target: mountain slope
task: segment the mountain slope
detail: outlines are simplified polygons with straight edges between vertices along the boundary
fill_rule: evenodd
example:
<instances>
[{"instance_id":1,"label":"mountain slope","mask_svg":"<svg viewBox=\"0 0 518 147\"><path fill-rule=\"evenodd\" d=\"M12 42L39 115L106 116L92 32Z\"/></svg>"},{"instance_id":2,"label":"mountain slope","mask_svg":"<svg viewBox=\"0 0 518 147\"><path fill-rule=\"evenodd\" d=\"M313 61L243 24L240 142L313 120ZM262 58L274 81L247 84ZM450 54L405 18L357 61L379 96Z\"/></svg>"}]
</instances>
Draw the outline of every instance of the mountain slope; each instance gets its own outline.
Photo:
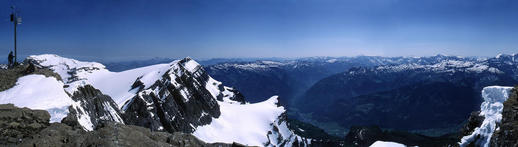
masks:
<instances>
[{"instance_id":1,"label":"mountain slope","mask_svg":"<svg viewBox=\"0 0 518 147\"><path fill-rule=\"evenodd\" d=\"M502 114L503 104L508 98L512 87L492 86L488 86L490 87L485 87L482 91L482 96L484 100L480 107L480 113L479 115L484 117L484 118L480 126L477 126L469 135L462 137L461 141L459 142L460 146L471 146L469 145L482 146L486 147L490 146L490 141L493 134L497 129L498 131L497 125L502 119Z\"/></svg>"},{"instance_id":2,"label":"mountain slope","mask_svg":"<svg viewBox=\"0 0 518 147\"><path fill-rule=\"evenodd\" d=\"M0 93L1 98L12 101L16 106L24 104L24 100L31 96L45 96L44 92L34 93L21 97L14 97L24 91L38 91L42 88L29 83L35 79L23 80L27 78L39 78L48 80L39 84L50 85L55 92L61 94L63 101L57 103L51 99L42 99L40 104L49 103L48 110L59 106L60 113L51 113L51 117L58 121L64 117L61 121L71 126L76 126L87 131L91 131L101 127L104 121L114 121L120 123L139 125L155 131L159 131L192 133L197 136L210 142L223 142L232 143L236 141L245 145L266 146L290 146L294 145L305 146L310 144L311 140L298 136L288 127L285 115L285 109L279 105L277 97L261 103L255 104L247 103L241 93L229 87L223 86L222 83L211 78L197 62L189 58L174 61L167 64L160 64L119 72L112 72L108 70L101 64L94 62L83 62L54 55L29 56L25 63L34 65L39 68L49 68L61 76L63 81L48 79L35 75L30 75L20 78L22 82L29 82L19 84L20 88L15 87ZM236 113L257 121L247 122L248 126L238 130L233 128L247 121L234 117ZM214 134L226 134L227 138L223 138ZM227 123L225 127L219 126L223 123ZM250 136L244 139L240 136Z\"/></svg>"},{"instance_id":3,"label":"mountain slope","mask_svg":"<svg viewBox=\"0 0 518 147\"><path fill-rule=\"evenodd\" d=\"M495 85L511 85L517 82L511 78L511 74L497 68L491 67L487 60L476 60L453 57L447 58L446 57L421 64L415 63L367 68L353 68L346 72L340 73L323 79L310 88L295 106L303 113L302 118L324 122L335 122L346 128L352 125L376 124L391 129L400 129L422 131L426 129L445 130L446 132L440 131L438 135L455 131L457 126L468 117L469 113L476 110L481 101L480 92L484 86ZM401 120L408 120L401 123L396 123ZM318 126L324 128L325 124ZM436 114L433 110L439 110ZM422 122L419 120L428 120Z\"/></svg>"}]
</instances>

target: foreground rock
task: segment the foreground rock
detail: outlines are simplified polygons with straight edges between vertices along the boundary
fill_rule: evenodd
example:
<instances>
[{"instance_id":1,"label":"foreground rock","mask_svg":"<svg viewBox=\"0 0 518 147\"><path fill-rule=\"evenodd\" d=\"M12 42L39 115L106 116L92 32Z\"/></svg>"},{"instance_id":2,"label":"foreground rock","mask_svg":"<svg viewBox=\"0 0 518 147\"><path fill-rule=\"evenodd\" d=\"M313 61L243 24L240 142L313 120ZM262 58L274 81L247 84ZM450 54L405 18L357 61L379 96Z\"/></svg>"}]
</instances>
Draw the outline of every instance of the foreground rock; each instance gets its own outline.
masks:
<instances>
[{"instance_id":1,"label":"foreground rock","mask_svg":"<svg viewBox=\"0 0 518 147\"><path fill-rule=\"evenodd\" d=\"M491 146L518 146L518 92L517 87L516 87L512 89L508 99L503 103L504 107L503 107L501 124L500 122L498 125L499 129L496 130L491 138Z\"/></svg>"},{"instance_id":2,"label":"foreground rock","mask_svg":"<svg viewBox=\"0 0 518 147\"><path fill-rule=\"evenodd\" d=\"M48 112L41 110L31 110L27 108L18 108L11 104L0 105L0 145L13 145L18 143L24 139L22 138L26 138L40 131L49 125L50 116Z\"/></svg>"},{"instance_id":3,"label":"foreground rock","mask_svg":"<svg viewBox=\"0 0 518 147\"><path fill-rule=\"evenodd\" d=\"M25 108L18 108L11 104L0 105L0 136L0 146L90 146L178 146L216 146L220 147L231 146L241 146L238 144L223 144L219 143L209 144L203 142L191 135L178 132L173 133L159 132L153 132L146 128L112 122L100 122L95 130L87 132L81 129L75 128L62 123L56 123L48 124L50 116L47 111L39 110L32 110Z\"/></svg>"},{"instance_id":4,"label":"foreground rock","mask_svg":"<svg viewBox=\"0 0 518 147\"><path fill-rule=\"evenodd\" d=\"M358 146L362 147L371 145L377 141L384 141L395 142L409 146L437 147L446 146L454 146L457 140L457 136L454 134L446 135L438 137L431 137L418 134L401 131L386 131L381 129L377 126L353 126L345 138L345 146Z\"/></svg>"}]
</instances>

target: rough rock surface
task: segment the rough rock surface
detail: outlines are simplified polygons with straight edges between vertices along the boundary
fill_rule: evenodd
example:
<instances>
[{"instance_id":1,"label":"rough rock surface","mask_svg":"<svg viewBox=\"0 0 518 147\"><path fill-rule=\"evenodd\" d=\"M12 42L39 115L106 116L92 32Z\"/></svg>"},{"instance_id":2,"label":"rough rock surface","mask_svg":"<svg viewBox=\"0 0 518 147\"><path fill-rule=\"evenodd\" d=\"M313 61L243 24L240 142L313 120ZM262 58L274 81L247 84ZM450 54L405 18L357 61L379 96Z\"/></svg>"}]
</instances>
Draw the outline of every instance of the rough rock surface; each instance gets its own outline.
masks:
<instances>
[{"instance_id":1,"label":"rough rock surface","mask_svg":"<svg viewBox=\"0 0 518 147\"><path fill-rule=\"evenodd\" d=\"M186 133L190 133L194 132L195 127L211 123L212 117L216 118L220 116L219 106L209 91L205 88L205 84L209 81L210 76L200 67L192 71L187 70L183 64L193 59L187 58L179 61L178 66L173 67L162 76L161 80L157 81L147 89L143 89L144 85L138 79L133 86L141 89L139 93L123 106L125 122L128 124L140 126L156 130L164 130L170 132L175 132L180 131ZM222 95L218 95L218 99L222 98ZM223 90L223 85L219 90Z\"/></svg>"},{"instance_id":2,"label":"rough rock surface","mask_svg":"<svg viewBox=\"0 0 518 147\"><path fill-rule=\"evenodd\" d=\"M369 146L377 141L386 141L395 142L403 144L410 146L438 147L445 146L455 146L457 141L457 134L452 134L443 136L435 137L431 137L418 134L401 131L393 131L383 130L376 126L352 126L350 131L345 138L345 146L358 146L362 147L365 146Z\"/></svg>"},{"instance_id":3,"label":"rough rock surface","mask_svg":"<svg viewBox=\"0 0 518 147\"><path fill-rule=\"evenodd\" d=\"M96 129L88 132L81 129L75 128L62 123L56 123L48 124L50 116L47 111L39 110L32 110L25 108L18 108L11 104L2 104L0 107L0 132L3 137L0 140L0 146L42 146L46 147L65 146L72 146L74 147L85 146L171 146L192 147L205 146L209 147L214 146L220 147L243 146L237 143L231 144L223 144L219 143L209 144L203 142L191 135L177 132L171 134L166 132L153 132L146 128L107 121L98 123Z\"/></svg>"},{"instance_id":4,"label":"rough rock surface","mask_svg":"<svg viewBox=\"0 0 518 147\"><path fill-rule=\"evenodd\" d=\"M4 69L0 68L0 91L3 91L13 87L15 85L18 78L24 76L28 74L39 74L44 75L48 77L52 76L59 80L61 80L60 76L49 69L36 66L33 66L32 72L26 72L29 67L26 63L23 64L19 65L9 69Z\"/></svg>"},{"instance_id":5,"label":"rough rock surface","mask_svg":"<svg viewBox=\"0 0 518 147\"><path fill-rule=\"evenodd\" d=\"M148 129L140 127L111 122L101 123L96 131L85 132L81 130L71 128L71 127L61 124L54 124L35 135L30 139L22 143L21 146L30 146L34 145L43 146L157 146L155 147L176 146L194 147L201 146L219 146L223 147L232 145L226 144L206 144L190 134L186 134L178 132L172 134L164 132L153 132Z\"/></svg>"},{"instance_id":6,"label":"rough rock surface","mask_svg":"<svg viewBox=\"0 0 518 147\"><path fill-rule=\"evenodd\" d=\"M69 107L69 114L61 122L74 127L83 127L87 130L92 130L102 121L113 121L123 123L123 119L121 117L120 111L117 106L115 102L108 96L103 94L97 89L96 89L90 85L86 85L82 87L79 87L77 91L71 97L76 103ZM85 124L79 124L81 123L77 120L84 120L80 122Z\"/></svg>"},{"instance_id":7,"label":"rough rock surface","mask_svg":"<svg viewBox=\"0 0 518 147\"><path fill-rule=\"evenodd\" d=\"M503 146L518 146L518 92L517 87L516 87L512 89L508 99L504 102L504 105L502 113L502 120L500 124L496 127L500 127L494 133L491 139L491 146L496 146L494 147Z\"/></svg>"},{"instance_id":8,"label":"rough rock surface","mask_svg":"<svg viewBox=\"0 0 518 147\"><path fill-rule=\"evenodd\" d=\"M482 123L484 120L484 116L480 116L480 111L475 111L474 113L473 111L468 119L467 123L465 124L461 130L461 134L459 139L465 136L472 134L474 130L478 127L482 125ZM477 139L474 141L467 145L469 146L474 146Z\"/></svg>"},{"instance_id":9,"label":"rough rock surface","mask_svg":"<svg viewBox=\"0 0 518 147\"><path fill-rule=\"evenodd\" d=\"M34 134L38 132L48 126L50 117L49 113L43 110L31 110L27 108L18 108L11 104L2 104L0 107L0 145L13 145Z\"/></svg>"}]
</instances>

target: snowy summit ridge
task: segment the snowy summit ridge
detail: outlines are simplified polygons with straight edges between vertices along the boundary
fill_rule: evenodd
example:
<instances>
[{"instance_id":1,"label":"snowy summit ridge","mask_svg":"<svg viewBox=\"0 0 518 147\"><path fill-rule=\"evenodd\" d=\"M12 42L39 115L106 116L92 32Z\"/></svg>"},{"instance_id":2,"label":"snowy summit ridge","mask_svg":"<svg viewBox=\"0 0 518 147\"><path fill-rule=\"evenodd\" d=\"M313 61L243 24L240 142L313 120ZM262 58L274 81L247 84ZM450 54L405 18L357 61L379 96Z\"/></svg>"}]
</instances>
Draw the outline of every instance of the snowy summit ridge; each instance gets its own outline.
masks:
<instances>
[{"instance_id":1,"label":"snowy summit ridge","mask_svg":"<svg viewBox=\"0 0 518 147\"><path fill-rule=\"evenodd\" d=\"M0 93L0 101L8 103L12 103L18 106L47 110L51 113L52 123L71 118L77 120L83 129L89 131L95 129L97 123L102 120L106 120L147 127L153 130L173 132L178 131L190 133L207 142L218 142L231 143L236 142L247 145L261 146L296 145L310 145L311 140L299 136L288 128L284 108L278 105L278 97L274 96L266 101L253 104L246 103L242 95L235 89L227 87L207 74L201 65L189 57L166 64L159 64L118 72L113 72L106 69L104 65L96 62L84 62L49 54L29 56L26 61L32 63L41 68L49 68L61 77L62 82L52 77L48 78L40 75L29 75L19 78L16 86ZM32 103L26 100L37 101L39 103ZM103 101L93 101L95 99Z\"/></svg>"}]
</instances>

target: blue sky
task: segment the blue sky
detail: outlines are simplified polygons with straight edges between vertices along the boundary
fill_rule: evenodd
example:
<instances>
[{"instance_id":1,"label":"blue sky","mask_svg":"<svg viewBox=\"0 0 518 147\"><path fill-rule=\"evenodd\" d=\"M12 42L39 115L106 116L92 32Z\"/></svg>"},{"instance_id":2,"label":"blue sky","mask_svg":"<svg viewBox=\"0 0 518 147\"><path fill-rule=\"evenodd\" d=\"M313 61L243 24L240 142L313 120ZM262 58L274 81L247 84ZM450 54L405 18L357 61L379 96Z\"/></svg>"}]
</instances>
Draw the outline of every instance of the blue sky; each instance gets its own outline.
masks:
<instances>
[{"instance_id":1,"label":"blue sky","mask_svg":"<svg viewBox=\"0 0 518 147\"><path fill-rule=\"evenodd\" d=\"M348 0L151 0L2 0L0 4L0 53L8 53L13 47L12 31L13 27L8 18L10 11L9 5L14 2L17 6L23 19L23 24L19 26L19 56L46 53L52 53L75 58L93 60L125 60L158 57L178 58L189 56L196 58L242 57L286 57L371 55L388 56L424 56L440 54L467 56L494 56L499 53L518 53L518 1L506 0Z\"/></svg>"}]
</instances>

